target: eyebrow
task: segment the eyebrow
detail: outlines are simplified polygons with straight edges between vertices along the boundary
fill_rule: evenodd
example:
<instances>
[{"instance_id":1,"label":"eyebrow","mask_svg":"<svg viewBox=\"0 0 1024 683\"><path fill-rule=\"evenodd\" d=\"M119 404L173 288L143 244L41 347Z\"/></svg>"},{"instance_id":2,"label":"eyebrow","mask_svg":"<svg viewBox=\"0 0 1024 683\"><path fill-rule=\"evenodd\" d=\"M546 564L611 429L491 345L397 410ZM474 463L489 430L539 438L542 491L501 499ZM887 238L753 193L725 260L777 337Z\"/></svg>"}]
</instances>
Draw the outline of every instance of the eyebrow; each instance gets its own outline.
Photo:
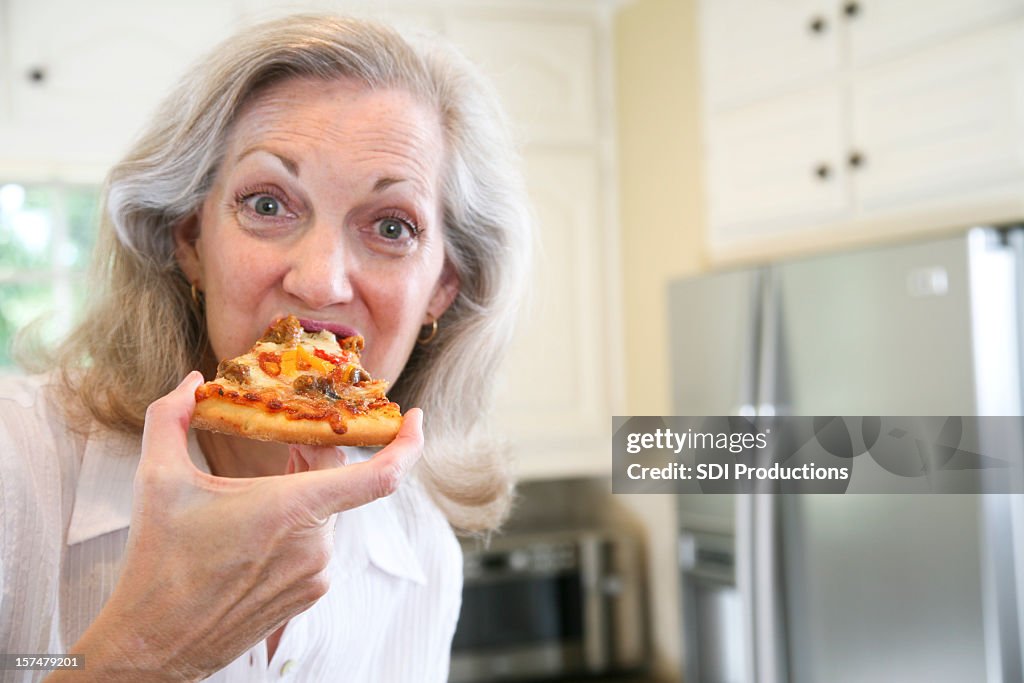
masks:
<instances>
[{"instance_id":1,"label":"eyebrow","mask_svg":"<svg viewBox=\"0 0 1024 683\"><path fill-rule=\"evenodd\" d=\"M397 184L408 181L406 179L393 177L382 177L376 181L373 187L373 192L376 193L382 192L387 189Z\"/></svg>"},{"instance_id":2,"label":"eyebrow","mask_svg":"<svg viewBox=\"0 0 1024 683\"><path fill-rule=\"evenodd\" d=\"M242 159L256 152L264 152L278 159L290 174L295 177L299 177L299 166L297 162L286 156L261 145L257 145L246 149L236 157L235 163L239 163ZM376 181L372 189L373 193L380 193L395 185L406 182L411 182L409 179L396 177L385 176Z\"/></svg>"},{"instance_id":3,"label":"eyebrow","mask_svg":"<svg viewBox=\"0 0 1024 683\"><path fill-rule=\"evenodd\" d=\"M290 158L265 147L260 145L256 145L245 150L236 157L235 163L239 163L244 158L256 152L264 152L278 159L288 172L297 178L299 174L299 164Z\"/></svg>"}]
</instances>

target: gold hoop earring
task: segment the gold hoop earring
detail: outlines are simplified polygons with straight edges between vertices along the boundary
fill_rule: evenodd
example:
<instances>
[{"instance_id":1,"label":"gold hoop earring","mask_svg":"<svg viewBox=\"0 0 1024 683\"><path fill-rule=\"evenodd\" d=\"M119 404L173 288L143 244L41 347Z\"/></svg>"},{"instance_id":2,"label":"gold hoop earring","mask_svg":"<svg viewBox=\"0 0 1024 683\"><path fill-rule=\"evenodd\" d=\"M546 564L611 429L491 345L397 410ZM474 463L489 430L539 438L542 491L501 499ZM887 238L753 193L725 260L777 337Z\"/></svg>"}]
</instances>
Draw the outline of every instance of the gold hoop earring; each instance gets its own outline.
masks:
<instances>
[{"instance_id":1,"label":"gold hoop earring","mask_svg":"<svg viewBox=\"0 0 1024 683\"><path fill-rule=\"evenodd\" d=\"M425 337L423 333L422 327L420 333L417 339L417 344L424 346L430 344L437 334L439 325L437 319L433 316L431 316L432 320L430 324L430 331ZM427 327L425 324L423 328Z\"/></svg>"},{"instance_id":2,"label":"gold hoop earring","mask_svg":"<svg viewBox=\"0 0 1024 683\"><path fill-rule=\"evenodd\" d=\"M197 285L194 281L191 285L191 297L196 306L203 308L202 292L197 288Z\"/></svg>"}]
</instances>

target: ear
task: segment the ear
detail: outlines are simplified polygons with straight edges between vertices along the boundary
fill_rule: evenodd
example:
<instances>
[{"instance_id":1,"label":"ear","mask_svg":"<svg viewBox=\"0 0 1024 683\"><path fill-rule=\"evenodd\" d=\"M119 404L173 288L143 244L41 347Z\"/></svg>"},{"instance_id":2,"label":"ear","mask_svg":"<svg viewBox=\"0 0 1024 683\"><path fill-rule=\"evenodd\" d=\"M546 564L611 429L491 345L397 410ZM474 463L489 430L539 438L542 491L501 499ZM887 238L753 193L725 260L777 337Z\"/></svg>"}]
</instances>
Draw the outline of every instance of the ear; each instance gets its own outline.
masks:
<instances>
[{"instance_id":1,"label":"ear","mask_svg":"<svg viewBox=\"0 0 1024 683\"><path fill-rule=\"evenodd\" d=\"M460 287L459 278L450 262L446 260L440 276L436 285L427 309L428 319L422 324L427 325L431 324L430 316L434 320L439 319L450 306L458 294Z\"/></svg>"},{"instance_id":2,"label":"ear","mask_svg":"<svg viewBox=\"0 0 1024 683\"><path fill-rule=\"evenodd\" d=\"M173 226L172 231L175 244L175 257L182 272L190 283L200 283L202 271L201 260L197 246L200 232L199 211L183 219Z\"/></svg>"}]
</instances>

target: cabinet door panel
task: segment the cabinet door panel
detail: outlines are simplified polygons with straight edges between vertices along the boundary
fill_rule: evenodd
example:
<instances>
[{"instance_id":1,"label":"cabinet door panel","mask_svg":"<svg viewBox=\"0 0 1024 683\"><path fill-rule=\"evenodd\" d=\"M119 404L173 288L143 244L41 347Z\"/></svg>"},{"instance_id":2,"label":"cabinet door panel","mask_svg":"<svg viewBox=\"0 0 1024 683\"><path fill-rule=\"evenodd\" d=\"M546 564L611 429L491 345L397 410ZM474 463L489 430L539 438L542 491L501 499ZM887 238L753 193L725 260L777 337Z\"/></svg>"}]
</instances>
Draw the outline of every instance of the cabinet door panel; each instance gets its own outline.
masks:
<instances>
[{"instance_id":1,"label":"cabinet door panel","mask_svg":"<svg viewBox=\"0 0 1024 683\"><path fill-rule=\"evenodd\" d=\"M785 97L776 98L716 116L709 124L708 179L710 222L720 237L725 227L746 224L769 224L783 219L788 227L794 227L838 213L847 206L846 177L840 166L842 143L840 91L830 86ZM824 165L828 177L820 177L816 170Z\"/></svg>"},{"instance_id":2,"label":"cabinet door panel","mask_svg":"<svg viewBox=\"0 0 1024 683\"><path fill-rule=\"evenodd\" d=\"M703 0L700 4L700 26L705 97L712 108L765 95L778 93L779 89L834 70L839 66L840 44L834 3L823 0ZM810 26L816 19L822 22L820 32L814 32Z\"/></svg>"},{"instance_id":3,"label":"cabinet door panel","mask_svg":"<svg viewBox=\"0 0 1024 683\"><path fill-rule=\"evenodd\" d=\"M469 56L482 66L495 83L510 114L517 123L523 125L532 140L538 142L594 142L598 133L596 78L596 38L592 25L581 21L561 21L550 19L533 21L508 18L482 18L454 17L448 23L447 33Z\"/></svg>"},{"instance_id":4,"label":"cabinet door panel","mask_svg":"<svg viewBox=\"0 0 1024 683\"><path fill-rule=\"evenodd\" d=\"M607 278L602 276L606 229L601 225L597 159L593 154L532 150L527 153L528 185L537 220L538 249L531 281L533 288L520 329L500 378L497 416L502 427L518 444L550 449L555 438L579 448L582 439L602 437L609 424L607 357L603 356L606 336Z\"/></svg>"},{"instance_id":5,"label":"cabinet door panel","mask_svg":"<svg viewBox=\"0 0 1024 683\"><path fill-rule=\"evenodd\" d=\"M851 57L853 64L859 66L912 49L917 49L999 20L1024 14L1024 0L920 0L861 0L858 4L861 9L857 15L845 21L849 28Z\"/></svg>"},{"instance_id":6,"label":"cabinet door panel","mask_svg":"<svg viewBox=\"0 0 1024 683\"><path fill-rule=\"evenodd\" d=\"M171 3L136 3L114 0L98 0L87 5L71 0L50 0L44 3L27 0L11 0L8 5L11 69L11 125L24 133L10 136L9 156L108 163L119 155L181 73L206 50L230 33L235 14L230 4L188 0Z\"/></svg>"},{"instance_id":7,"label":"cabinet door panel","mask_svg":"<svg viewBox=\"0 0 1024 683\"><path fill-rule=\"evenodd\" d=\"M875 209L945 196L1005 180L1024 170L1024 62L1020 59L1024 38L1024 23L1020 22L986 31L869 72L854 80L853 92L854 146L863 151L867 163L856 173L855 184L859 206L864 209Z\"/></svg>"}]
</instances>

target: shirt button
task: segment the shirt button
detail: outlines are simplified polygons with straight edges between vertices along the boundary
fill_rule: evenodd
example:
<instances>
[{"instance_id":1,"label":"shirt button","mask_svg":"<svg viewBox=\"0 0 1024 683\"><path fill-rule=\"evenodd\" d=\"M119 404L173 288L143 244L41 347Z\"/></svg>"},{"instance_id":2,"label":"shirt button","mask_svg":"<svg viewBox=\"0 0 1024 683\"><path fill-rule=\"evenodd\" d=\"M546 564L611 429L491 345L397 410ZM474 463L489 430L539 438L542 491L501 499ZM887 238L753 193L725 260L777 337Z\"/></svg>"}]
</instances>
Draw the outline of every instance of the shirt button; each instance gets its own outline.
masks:
<instances>
[{"instance_id":1,"label":"shirt button","mask_svg":"<svg viewBox=\"0 0 1024 683\"><path fill-rule=\"evenodd\" d=\"M292 672L297 666L297 662L293 659L288 659L282 664L280 671L280 676L285 676Z\"/></svg>"}]
</instances>

